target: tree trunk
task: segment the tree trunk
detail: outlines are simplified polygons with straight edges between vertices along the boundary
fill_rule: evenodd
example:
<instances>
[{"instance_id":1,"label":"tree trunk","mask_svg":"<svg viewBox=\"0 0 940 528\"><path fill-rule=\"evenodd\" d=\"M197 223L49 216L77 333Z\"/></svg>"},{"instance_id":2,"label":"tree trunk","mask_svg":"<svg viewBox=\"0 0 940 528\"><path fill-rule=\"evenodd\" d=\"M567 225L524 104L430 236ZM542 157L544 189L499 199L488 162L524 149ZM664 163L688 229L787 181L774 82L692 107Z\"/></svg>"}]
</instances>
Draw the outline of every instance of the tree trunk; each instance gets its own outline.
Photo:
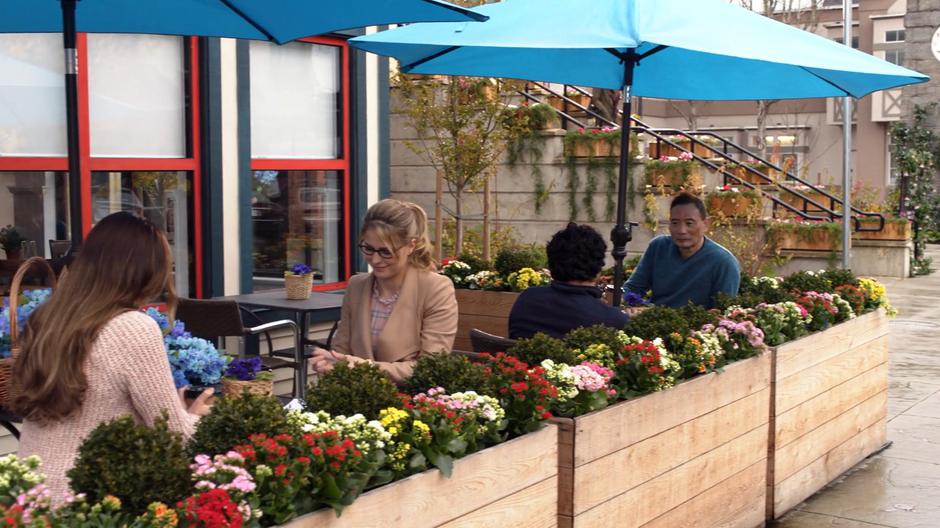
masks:
<instances>
[{"instance_id":1,"label":"tree trunk","mask_svg":"<svg viewBox=\"0 0 940 528\"><path fill-rule=\"evenodd\" d=\"M462 212L462 189L456 188L454 193L455 201L455 217L456 222L455 229L455 257L459 258L461 256L463 247L463 230L464 228Z\"/></svg>"},{"instance_id":2,"label":"tree trunk","mask_svg":"<svg viewBox=\"0 0 940 528\"><path fill-rule=\"evenodd\" d=\"M435 215L435 240L438 262L443 261L443 214L442 210L443 188L443 172L439 169L436 173Z\"/></svg>"},{"instance_id":3,"label":"tree trunk","mask_svg":"<svg viewBox=\"0 0 940 528\"><path fill-rule=\"evenodd\" d=\"M488 261L490 260L490 227L489 208L491 197L490 175L486 175L484 182L483 211L482 240L482 256L483 260Z\"/></svg>"}]
</instances>

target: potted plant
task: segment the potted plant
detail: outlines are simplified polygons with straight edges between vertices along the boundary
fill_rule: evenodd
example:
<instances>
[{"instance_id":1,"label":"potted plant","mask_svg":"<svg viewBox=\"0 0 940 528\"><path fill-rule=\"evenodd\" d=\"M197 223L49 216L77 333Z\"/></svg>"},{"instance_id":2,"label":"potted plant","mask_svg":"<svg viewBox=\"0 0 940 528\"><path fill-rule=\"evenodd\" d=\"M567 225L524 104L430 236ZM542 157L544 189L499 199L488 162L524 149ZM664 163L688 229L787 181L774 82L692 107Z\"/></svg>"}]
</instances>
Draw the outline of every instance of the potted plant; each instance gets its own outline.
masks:
<instances>
[{"instance_id":1,"label":"potted plant","mask_svg":"<svg viewBox=\"0 0 940 528\"><path fill-rule=\"evenodd\" d=\"M304 300L310 298L314 275L313 269L303 263L296 263L284 272L285 286L288 299L295 300Z\"/></svg>"},{"instance_id":2,"label":"potted plant","mask_svg":"<svg viewBox=\"0 0 940 528\"><path fill-rule=\"evenodd\" d=\"M710 215L721 216L729 218L755 217L761 213L761 196L757 191L748 188L743 190L730 185L723 185L707 195L706 205Z\"/></svg>"},{"instance_id":3,"label":"potted plant","mask_svg":"<svg viewBox=\"0 0 940 528\"><path fill-rule=\"evenodd\" d=\"M164 334L164 342L176 388L189 387L186 392L187 398L195 398L204 390L210 387L216 389L216 394L221 392L221 379L231 358L220 351L208 340L196 337L186 330L183 321L175 320L171 328L168 317L155 308L148 308L145 313L155 320Z\"/></svg>"},{"instance_id":4,"label":"potted plant","mask_svg":"<svg viewBox=\"0 0 940 528\"><path fill-rule=\"evenodd\" d=\"M567 132L565 139L565 157L619 157L621 153L620 139L621 130L606 127L600 129L596 128L588 129L580 128L574 131Z\"/></svg>"},{"instance_id":5,"label":"potted plant","mask_svg":"<svg viewBox=\"0 0 940 528\"><path fill-rule=\"evenodd\" d=\"M233 395L240 395L245 392L262 395L273 395L273 373L269 370L262 370L262 362L259 356L232 359L228 366L222 379L222 393Z\"/></svg>"},{"instance_id":6,"label":"potted plant","mask_svg":"<svg viewBox=\"0 0 940 528\"><path fill-rule=\"evenodd\" d=\"M541 103L537 103L532 105L526 106L527 110L530 127L537 130L557 129L561 127L559 118L556 109L549 104Z\"/></svg>"},{"instance_id":7,"label":"potted plant","mask_svg":"<svg viewBox=\"0 0 940 528\"><path fill-rule=\"evenodd\" d=\"M700 164L695 161L690 153L684 152L677 157L671 157L663 156L658 159L646 161L646 174L647 184L656 187L662 186L681 187L687 185L692 178L699 179Z\"/></svg>"},{"instance_id":8,"label":"potted plant","mask_svg":"<svg viewBox=\"0 0 940 528\"><path fill-rule=\"evenodd\" d=\"M0 230L0 245L4 250L8 260L20 260L20 255L22 242L26 241L26 238L19 232L15 226L8 225Z\"/></svg>"}]
</instances>

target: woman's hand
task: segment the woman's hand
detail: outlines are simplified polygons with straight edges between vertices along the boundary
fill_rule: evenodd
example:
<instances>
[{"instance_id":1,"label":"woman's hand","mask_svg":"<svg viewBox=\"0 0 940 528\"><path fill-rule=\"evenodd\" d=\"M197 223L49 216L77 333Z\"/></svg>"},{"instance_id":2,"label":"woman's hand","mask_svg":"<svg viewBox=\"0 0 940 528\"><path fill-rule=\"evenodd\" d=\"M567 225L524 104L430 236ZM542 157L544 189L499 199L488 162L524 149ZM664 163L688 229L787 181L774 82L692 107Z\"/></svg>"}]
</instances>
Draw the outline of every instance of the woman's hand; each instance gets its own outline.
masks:
<instances>
[{"instance_id":1,"label":"woman's hand","mask_svg":"<svg viewBox=\"0 0 940 528\"><path fill-rule=\"evenodd\" d=\"M623 309L624 312L631 318L632 318L646 310L648 308L645 306L635 306L633 307L627 307Z\"/></svg>"},{"instance_id":2,"label":"woman's hand","mask_svg":"<svg viewBox=\"0 0 940 528\"><path fill-rule=\"evenodd\" d=\"M313 356L309 361L309 368L321 374L331 371L334 365L338 361L348 361L349 356L332 351L317 347L313 348Z\"/></svg>"},{"instance_id":3,"label":"woman's hand","mask_svg":"<svg viewBox=\"0 0 940 528\"><path fill-rule=\"evenodd\" d=\"M191 403L187 403L185 393L188 387L183 387L178 390L179 396L183 406L191 414L199 416L206 416L211 410L213 403L214 388L210 388L206 389L197 397Z\"/></svg>"}]
</instances>

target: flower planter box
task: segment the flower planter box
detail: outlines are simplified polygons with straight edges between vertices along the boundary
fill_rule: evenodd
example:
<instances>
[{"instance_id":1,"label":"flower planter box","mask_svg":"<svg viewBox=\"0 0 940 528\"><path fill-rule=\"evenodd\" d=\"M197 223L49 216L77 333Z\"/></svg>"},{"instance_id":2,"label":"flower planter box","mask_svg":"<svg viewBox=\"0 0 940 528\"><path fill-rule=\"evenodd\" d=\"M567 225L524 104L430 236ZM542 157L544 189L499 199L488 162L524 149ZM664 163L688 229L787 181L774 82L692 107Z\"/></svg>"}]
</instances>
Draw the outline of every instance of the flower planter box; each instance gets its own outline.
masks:
<instances>
[{"instance_id":1,"label":"flower planter box","mask_svg":"<svg viewBox=\"0 0 940 528\"><path fill-rule=\"evenodd\" d=\"M718 215L730 218L740 218L761 214L761 198L757 196L746 195L742 193L734 193L732 194L712 195L708 197L706 204L710 215Z\"/></svg>"},{"instance_id":2,"label":"flower planter box","mask_svg":"<svg viewBox=\"0 0 940 528\"><path fill-rule=\"evenodd\" d=\"M682 148L681 150L667 143L663 142L659 142L659 149L657 155L657 143L654 139L650 141L647 148L647 155L652 159L657 159L662 156L673 157L678 158L682 153L691 152L695 155L704 158L711 158L715 155L713 149L720 150L720 144L709 146L698 143L693 144L689 139L673 137L668 139Z\"/></svg>"},{"instance_id":3,"label":"flower planter box","mask_svg":"<svg viewBox=\"0 0 940 528\"><path fill-rule=\"evenodd\" d=\"M565 100L557 96L553 96L548 99L548 101L556 110L568 113L569 115L573 113L583 112L585 111L574 104L568 103ZM566 95L567 98L585 108L589 108L591 96L584 94L575 94L573 95ZM567 103L567 110L565 107Z\"/></svg>"},{"instance_id":4,"label":"flower planter box","mask_svg":"<svg viewBox=\"0 0 940 528\"><path fill-rule=\"evenodd\" d=\"M770 247L776 250L791 250L824 251L829 252L841 249L841 241L840 234L833 230L820 228L818 229L806 229L796 230L778 229L768 230L767 234Z\"/></svg>"},{"instance_id":5,"label":"flower planter box","mask_svg":"<svg viewBox=\"0 0 940 528\"><path fill-rule=\"evenodd\" d=\"M573 142L565 146L565 154L569 156L578 157L619 157L621 152L621 148L619 140L611 143L604 139L590 139Z\"/></svg>"},{"instance_id":6,"label":"flower planter box","mask_svg":"<svg viewBox=\"0 0 940 528\"><path fill-rule=\"evenodd\" d=\"M666 187L680 187L691 182L701 182L700 173L700 167L697 163L693 165L687 176L685 175L681 165L677 163L675 167L670 167L655 169L646 168L646 183L655 187L663 186Z\"/></svg>"},{"instance_id":7,"label":"flower planter box","mask_svg":"<svg viewBox=\"0 0 940 528\"><path fill-rule=\"evenodd\" d=\"M741 166L735 166L729 171L743 181L756 185L769 185L774 183L778 177L778 172L765 166L757 167L754 169L766 175L768 179L764 179Z\"/></svg>"},{"instance_id":8,"label":"flower planter box","mask_svg":"<svg viewBox=\"0 0 940 528\"><path fill-rule=\"evenodd\" d=\"M778 195L780 200L790 205L800 211L804 211L804 201L801 197L782 191ZM819 192L814 190L798 190L802 196L813 200L825 207L830 207L830 198ZM806 208L805 211L809 213L819 213L824 211L823 209L805 201ZM780 213L790 213L790 212L780 207Z\"/></svg>"},{"instance_id":9,"label":"flower planter box","mask_svg":"<svg viewBox=\"0 0 940 528\"><path fill-rule=\"evenodd\" d=\"M458 306L458 329L454 345L455 350L471 351L472 347L469 336L470 329L476 328L488 333L504 337L508 337L508 319L512 306L519 294L515 292L503 292L460 289L455 290Z\"/></svg>"},{"instance_id":10,"label":"flower planter box","mask_svg":"<svg viewBox=\"0 0 940 528\"><path fill-rule=\"evenodd\" d=\"M729 365L724 371L695 378L668 389L616 404L605 409L572 419L559 418L559 459L558 510L560 527L616 527L759 526L764 522L770 394L771 354L765 354Z\"/></svg>"},{"instance_id":11,"label":"flower planter box","mask_svg":"<svg viewBox=\"0 0 940 528\"><path fill-rule=\"evenodd\" d=\"M886 429L888 373L888 323L884 310L878 310L820 332L780 346L775 351L768 474L767 518L778 518L885 444L887 437Z\"/></svg>"},{"instance_id":12,"label":"flower planter box","mask_svg":"<svg viewBox=\"0 0 940 528\"><path fill-rule=\"evenodd\" d=\"M910 240L912 236L911 226L910 222L890 222L886 220L882 231L854 231L852 237L859 240ZM861 225L866 228L876 228L878 224L878 220L868 220L859 218Z\"/></svg>"},{"instance_id":13,"label":"flower planter box","mask_svg":"<svg viewBox=\"0 0 940 528\"><path fill-rule=\"evenodd\" d=\"M550 424L537 431L489 448L455 461L452 476L446 479L436 468L372 490L362 495L337 518L332 509L323 509L300 517L283 526L291 528L368 527L384 528L403 527L491 527L514 526L534 528L556 526L557 460L557 430Z\"/></svg>"}]
</instances>

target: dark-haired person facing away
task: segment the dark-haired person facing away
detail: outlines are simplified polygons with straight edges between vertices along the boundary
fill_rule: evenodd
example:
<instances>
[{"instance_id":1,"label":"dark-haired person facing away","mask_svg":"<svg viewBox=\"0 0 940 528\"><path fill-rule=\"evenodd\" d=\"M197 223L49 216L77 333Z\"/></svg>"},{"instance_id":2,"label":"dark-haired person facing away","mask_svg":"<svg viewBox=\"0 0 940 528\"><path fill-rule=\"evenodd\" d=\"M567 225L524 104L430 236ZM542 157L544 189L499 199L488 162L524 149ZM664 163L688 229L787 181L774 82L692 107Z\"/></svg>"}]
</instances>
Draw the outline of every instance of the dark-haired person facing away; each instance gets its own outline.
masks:
<instances>
[{"instance_id":1,"label":"dark-haired person facing away","mask_svg":"<svg viewBox=\"0 0 940 528\"><path fill-rule=\"evenodd\" d=\"M603 266L607 247L601 235L590 226L569 223L566 228L555 233L546 247L549 267L552 277L551 285L527 289L522 292L514 304L509 317L509 337L513 339L528 338L540 331L558 339L577 327L603 324L620 329L628 322L628 316L621 310L604 303L601 299L601 291L597 286L597 278Z\"/></svg>"},{"instance_id":2,"label":"dark-haired person facing away","mask_svg":"<svg viewBox=\"0 0 940 528\"><path fill-rule=\"evenodd\" d=\"M740 281L740 267L734 255L725 248L704 236L710 223L703 202L696 196L683 192L674 197L670 206L670 234L657 237L651 241L642 258L626 284L627 290L642 295L651 290L653 304L679 308L691 302L709 308L713 307L716 294L722 292L732 296L737 295Z\"/></svg>"}]
</instances>

